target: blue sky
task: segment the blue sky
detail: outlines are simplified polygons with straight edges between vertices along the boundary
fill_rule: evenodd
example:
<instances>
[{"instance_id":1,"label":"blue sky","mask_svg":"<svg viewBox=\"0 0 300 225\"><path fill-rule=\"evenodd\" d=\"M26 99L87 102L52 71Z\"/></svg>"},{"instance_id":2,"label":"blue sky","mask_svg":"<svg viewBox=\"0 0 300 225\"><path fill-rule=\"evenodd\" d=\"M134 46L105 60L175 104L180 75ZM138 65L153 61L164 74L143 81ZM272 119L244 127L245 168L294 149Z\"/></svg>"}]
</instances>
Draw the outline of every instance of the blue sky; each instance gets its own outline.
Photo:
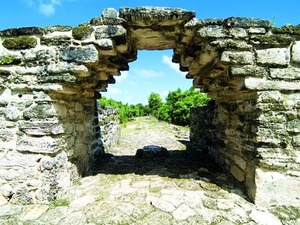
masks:
<instances>
[{"instance_id":1,"label":"blue sky","mask_svg":"<svg viewBox=\"0 0 300 225\"><path fill-rule=\"evenodd\" d=\"M299 14L300 4L300 0L253 0L249 1L237 0L196 0L163 0L130 0L126 1L116 0L0 0L1 4L0 13L0 30L16 27L37 26L43 27L58 24L76 26L93 18L100 16L103 9L112 7L118 10L121 7L125 6L129 7L144 6L158 6L177 7L195 11L197 18L227 18L233 16L258 18L271 20L278 26L289 24L295 25L300 24L300 18ZM130 63L130 70L122 73L116 80L117 84L110 84L108 90L103 96L110 97L116 100L135 104L138 103L146 103L151 91L159 93L164 98L170 90L175 90L179 87L184 90L192 86L192 80L185 79L185 73L181 73L178 69L178 64L171 64L172 50L166 50L164 51L138 51L138 59L134 62Z\"/></svg>"}]
</instances>

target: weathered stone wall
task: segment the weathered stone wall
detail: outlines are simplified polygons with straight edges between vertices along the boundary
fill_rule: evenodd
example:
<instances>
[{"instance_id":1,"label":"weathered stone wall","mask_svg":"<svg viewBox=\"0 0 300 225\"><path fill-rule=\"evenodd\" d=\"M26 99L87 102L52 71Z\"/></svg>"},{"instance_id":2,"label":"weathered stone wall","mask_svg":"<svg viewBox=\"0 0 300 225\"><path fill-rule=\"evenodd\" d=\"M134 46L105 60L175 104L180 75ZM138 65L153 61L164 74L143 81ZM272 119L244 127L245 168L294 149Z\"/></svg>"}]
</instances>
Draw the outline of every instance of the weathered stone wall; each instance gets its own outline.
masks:
<instances>
[{"instance_id":1,"label":"weathered stone wall","mask_svg":"<svg viewBox=\"0 0 300 225\"><path fill-rule=\"evenodd\" d=\"M129 69L128 63L136 60L137 50L144 49L151 50L174 49L173 62L179 63L180 69L188 72L187 77L193 79L193 85L208 93L215 101L214 118L207 116L204 125L210 127L210 121L215 129L214 135L210 130L200 143L206 142L207 150L215 157L216 161L232 174L246 189L249 196L258 204L264 205L277 204L300 204L297 192L287 187L300 185L299 165L300 153L299 147L300 93L300 26L286 26L282 28L273 28L269 21L247 18L235 18L207 20L196 20L193 12L180 9L151 8L122 8L119 13L113 9L105 9L101 16L74 28L67 26L56 26L44 28L23 28L0 31L0 116L1 127L0 193L8 200L26 202L42 202L54 198L70 186L77 174L84 174L94 160L104 154L101 137L96 100L99 96L99 91L105 91L108 84L115 83L113 75L120 75L120 71Z\"/></svg>"},{"instance_id":2,"label":"weathered stone wall","mask_svg":"<svg viewBox=\"0 0 300 225\"><path fill-rule=\"evenodd\" d=\"M210 155L213 159L217 161L218 152L217 151L219 145L219 141L216 137L216 118L215 101L211 100L213 101L209 101L207 105L202 107L198 106L190 108L190 141L193 143L198 145L200 151L204 151Z\"/></svg>"},{"instance_id":3,"label":"weathered stone wall","mask_svg":"<svg viewBox=\"0 0 300 225\"><path fill-rule=\"evenodd\" d=\"M119 123L119 109L114 107L104 106L100 106L99 109L99 122L101 133L101 139L103 143L105 153L106 152L109 151L108 150L119 142L121 135L121 131Z\"/></svg>"},{"instance_id":4,"label":"weathered stone wall","mask_svg":"<svg viewBox=\"0 0 300 225\"><path fill-rule=\"evenodd\" d=\"M201 62L209 58L200 55L190 64L196 71L196 76L192 75L191 67L189 67L189 76L194 77L194 85L198 85L212 96L216 103L216 109L206 113L216 115L213 120L209 119L200 130L200 134L215 127L215 142L209 146L212 154L220 164L245 186L249 196L258 204L264 205L273 204L299 204L295 188L288 188L299 185L299 142L299 103L300 95L298 47L300 34L298 27L287 26L280 29L271 27L264 21L257 21L249 19L239 19L231 18L223 21L207 21L207 26L201 28L196 32L201 33L201 42L209 41L202 49L208 49L208 56L215 53L214 59L201 70ZM201 111L200 116L205 112Z\"/></svg>"}]
</instances>

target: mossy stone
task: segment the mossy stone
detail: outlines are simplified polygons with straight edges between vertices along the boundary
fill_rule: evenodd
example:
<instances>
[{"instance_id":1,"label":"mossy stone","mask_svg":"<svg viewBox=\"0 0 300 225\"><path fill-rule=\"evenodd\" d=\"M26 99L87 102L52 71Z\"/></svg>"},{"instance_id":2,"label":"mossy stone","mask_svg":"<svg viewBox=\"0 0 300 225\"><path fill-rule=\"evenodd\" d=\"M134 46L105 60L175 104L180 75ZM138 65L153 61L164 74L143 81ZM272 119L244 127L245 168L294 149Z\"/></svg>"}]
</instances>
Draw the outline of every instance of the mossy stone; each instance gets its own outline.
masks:
<instances>
[{"instance_id":1,"label":"mossy stone","mask_svg":"<svg viewBox=\"0 0 300 225\"><path fill-rule=\"evenodd\" d=\"M284 34L275 34L273 35L256 35L252 37L252 40L257 41L261 42L259 43L261 44L275 46L287 46L291 44L294 40L294 38L288 35Z\"/></svg>"},{"instance_id":2,"label":"mossy stone","mask_svg":"<svg viewBox=\"0 0 300 225\"><path fill-rule=\"evenodd\" d=\"M0 69L0 76L8 76L12 73L10 71L6 70L4 70ZM0 64L1 64L1 63L0 62Z\"/></svg>"},{"instance_id":3,"label":"mossy stone","mask_svg":"<svg viewBox=\"0 0 300 225\"><path fill-rule=\"evenodd\" d=\"M90 25L86 24L82 24L77 27L73 28L72 32L73 38L74 36L74 39L78 40L82 40L87 38L90 37L90 36L93 31L93 29Z\"/></svg>"},{"instance_id":4,"label":"mossy stone","mask_svg":"<svg viewBox=\"0 0 300 225\"><path fill-rule=\"evenodd\" d=\"M19 50L33 48L37 45L37 39L33 37L21 36L22 37L9 38L5 39L2 44L4 47L8 49Z\"/></svg>"},{"instance_id":5,"label":"mossy stone","mask_svg":"<svg viewBox=\"0 0 300 225\"><path fill-rule=\"evenodd\" d=\"M22 61L16 56L12 55L3 55L5 56L0 56L0 65L7 65L14 64L18 64Z\"/></svg>"},{"instance_id":6,"label":"mossy stone","mask_svg":"<svg viewBox=\"0 0 300 225\"><path fill-rule=\"evenodd\" d=\"M43 33L43 29L39 27L23 27L21 28L16 28L8 29L0 31L0 36L8 36L12 37L13 36L30 35L38 35Z\"/></svg>"},{"instance_id":7,"label":"mossy stone","mask_svg":"<svg viewBox=\"0 0 300 225\"><path fill-rule=\"evenodd\" d=\"M71 43L71 37L63 36L56 36L58 37L53 37L49 38L45 37L41 37L41 45L54 46L52 45L57 46L69 46Z\"/></svg>"}]
</instances>

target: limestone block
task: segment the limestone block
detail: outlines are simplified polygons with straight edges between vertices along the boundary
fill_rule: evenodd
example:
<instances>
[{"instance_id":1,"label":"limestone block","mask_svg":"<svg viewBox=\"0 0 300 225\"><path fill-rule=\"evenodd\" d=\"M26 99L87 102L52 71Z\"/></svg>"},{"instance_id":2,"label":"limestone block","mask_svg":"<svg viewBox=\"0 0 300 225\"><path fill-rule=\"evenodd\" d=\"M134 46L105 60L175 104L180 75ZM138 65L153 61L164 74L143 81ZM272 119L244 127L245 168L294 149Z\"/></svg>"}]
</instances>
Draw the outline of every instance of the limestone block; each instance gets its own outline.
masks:
<instances>
[{"instance_id":1,"label":"limestone block","mask_svg":"<svg viewBox=\"0 0 300 225\"><path fill-rule=\"evenodd\" d=\"M295 67L290 67L286 68L270 68L270 77L273 78L278 79L295 80L299 80L300 78L300 69Z\"/></svg>"},{"instance_id":2,"label":"limestone block","mask_svg":"<svg viewBox=\"0 0 300 225\"><path fill-rule=\"evenodd\" d=\"M105 9L104 9L101 15L102 17L107 18L117 18L118 16L118 12L113 8L107 8Z\"/></svg>"},{"instance_id":3,"label":"limestone block","mask_svg":"<svg viewBox=\"0 0 300 225\"><path fill-rule=\"evenodd\" d=\"M71 43L72 35L70 31L65 32L61 32L55 31L55 32L44 35L41 38L41 45L54 46L69 46Z\"/></svg>"},{"instance_id":4,"label":"limestone block","mask_svg":"<svg viewBox=\"0 0 300 225\"><path fill-rule=\"evenodd\" d=\"M282 225L282 224L279 219L275 217L272 213L264 211L260 211L260 210L255 209L253 210L252 210L250 214L249 213L250 218L258 224L271 225Z\"/></svg>"},{"instance_id":5,"label":"limestone block","mask_svg":"<svg viewBox=\"0 0 300 225\"><path fill-rule=\"evenodd\" d=\"M246 170L247 163L246 160L241 157L237 155L234 155L233 159L234 157L234 163L239 166L242 170Z\"/></svg>"},{"instance_id":6,"label":"limestone block","mask_svg":"<svg viewBox=\"0 0 300 225\"><path fill-rule=\"evenodd\" d=\"M255 173L255 180L256 192L254 197L254 201L256 205L258 205L266 207L274 205L300 205L299 194L300 178L298 177L287 176L287 175L281 172L277 171L271 171L263 170L260 168L256 168Z\"/></svg>"},{"instance_id":7,"label":"limestone block","mask_svg":"<svg viewBox=\"0 0 300 225\"><path fill-rule=\"evenodd\" d=\"M60 50L60 58L65 61L69 62L88 63L94 63L98 61L98 52L95 46L93 45L86 45L88 46L78 47L70 47L64 48Z\"/></svg>"},{"instance_id":8,"label":"limestone block","mask_svg":"<svg viewBox=\"0 0 300 225\"><path fill-rule=\"evenodd\" d=\"M298 136L294 136L292 139L292 145L295 147L300 147L300 135L296 135ZM300 157L299 155L297 162L300 163Z\"/></svg>"},{"instance_id":9,"label":"limestone block","mask_svg":"<svg viewBox=\"0 0 300 225\"><path fill-rule=\"evenodd\" d=\"M0 32L0 36L13 36L26 35L41 34L43 33L43 29L39 27L25 27L21 28L16 28L8 29L1 31Z\"/></svg>"},{"instance_id":10,"label":"limestone block","mask_svg":"<svg viewBox=\"0 0 300 225\"><path fill-rule=\"evenodd\" d=\"M300 90L300 82L292 82L282 81L272 80L268 80L264 78L257 78L249 77L245 79L245 87L252 90Z\"/></svg>"},{"instance_id":11,"label":"limestone block","mask_svg":"<svg viewBox=\"0 0 300 225\"><path fill-rule=\"evenodd\" d=\"M290 50L287 48L270 48L272 49L256 50L257 58L257 63L265 65L271 65L286 66L289 64L290 60Z\"/></svg>"},{"instance_id":12,"label":"limestone block","mask_svg":"<svg viewBox=\"0 0 300 225\"><path fill-rule=\"evenodd\" d=\"M96 40L94 43L98 45L100 50L100 55L108 55L113 56L117 55L117 53L114 49L114 44L112 40L108 38L103 38L105 39Z\"/></svg>"},{"instance_id":13,"label":"limestone block","mask_svg":"<svg viewBox=\"0 0 300 225\"><path fill-rule=\"evenodd\" d=\"M265 34L266 33L266 29L265 28L255 27L250 27L248 30L249 34Z\"/></svg>"},{"instance_id":14,"label":"limestone block","mask_svg":"<svg viewBox=\"0 0 300 225\"><path fill-rule=\"evenodd\" d=\"M126 43L126 39L127 31L123 26L119 25L103 25L96 28L95 35L96 40L110 38L116 39L117 38L121 40L121 39L125 39L121 42ZM118 40L116 44L119 44Z\"/></svg>"},{"instance_id":15,"label":"limestone block","mask_svg":"<svg viewBox=\"0 0 300 225\"><path fill-rule=\"evenodd\" d=\"M32 136L39 136L52 135L56 135L63 134L64 132L64 128L62 124L57 121L25 121L19 123L19 129L25 133Z\"/></svg>"},{"instance_id":16,"label":"limestone block","mask_svg":"<svg viewBox=\"0 0 300 225\"><path fill-rule=\"evenodd\" d=\"M120 17L126 19L127 23L139 26L148 26L160 24L162 26L166 26L179 25L185 22L189 21L195 17L195 13L193 12L178 8L156 7L142 7L130 8L124 7L120 9Z\"/></svg>"},{"instance_id":17,"label":"limestone block","mask_svg":"<svg viewBox=\"0 0 300 225\"><path fill-rule=\"evenodd\" d=\"M295 119L290 121L289 121L287 125L287 131L294 133L300 133L300 119Z\"/></svg>"},{"instance_id":18,"label":"limestone block","mask_svg":"<svg viewBox=\"0 0 300 225\"><path fill-rule=\"evenodd\" d=\"M34 203L34 199L33 195L31 191L26 185L22 184L18 186L14 192L10 200L10 203L17 204L15 203L27 205L28 204L32 204Z\"/></svg>"},{"instance_id":19,"label":"limestone block","mask_svg":"<svg viewBox=\"0 0 300 225\"><path fill-rule=\"evenodd\" d=\"M31 61L41 61L44 63L50 61L55 61L57 58L57 52L56 48L52 47L45 47L43 46L38 48L22 51L22 56L23 54L22 60L26 62Z\"/></svg>"},{"instance_id":20,"label":"limestone block","mask_svg":"<svg viewBox=\"0 0 300 225\"><path fill-rule=\"evenodd\" d=\"M44 28L43 31L44 34L47 34L57 32L67 32L72 30L72 27L68 25L52 25L54 26L49 26Z\"/></svg>"},{"instance_id":21,"label":"limestone block","mask_svg":"<svg viewBox=\"0 0 300 225\"><path fill-rule=\"evenodd\" d=\"M272 23L270 21L266 20L259 19L253 18L234 17L229 17L231 18L228 18L224 21L227 26L230 27L241 27L245 28L254 27L259 27L268 28L272 27Z\"/></svg>"},{"instance_id":22,"label":"limestone block","mask_svg":"<svg viewBox=\"0 0 300 225\"><path fill-rule=\"evenodd\" d=\"M4 142L8 142L13 140L14 139L15 131L10 129L0 129L0 141Z\"/></svg>"},{"instance_id":23,"label":"limestone block","mask_svg":"<svg viewBox=\"0 0 300 225\"><path fill-rule=\"evenodd\" d=\"M233 164L232 164L230 168L230 172L239 182L243 182L245 179L245 172L240 169L240 168Z\"/></svg>"},{"instance_id":24,"label":"limestone block","mask_svg":"<svg viewBox=\"0 0 300 225\"><path fill-rule=\"evenodd\" d=\"M232 28L230 29L229 30L229 34L235 38L244 38L248 36L248 34L246 30L242 28Z\"/></svg>"},{"instance_id":25,"label":"limestone block","mask_svg":"<svg viewBox=\"0 0 300 225\"><path fill-rule=\"evenodd\" d=\"M172 216L176 219L175 220L179 221L186 220L190 217L194 216L196 214L190 207L185 204L181 204L177 209L172 212Z\"/></svg>"},{"instance_id":26,"label":"limestone block","mask_svg":"<svg viewBox=\"0 0 300 225\"><path fill-rule=\"evenodd\" d=\"M242 40L236 40L219 38L214 41L213 41L209 44L211 45L217 48L217 49L221 48L222 49L231 50L229 49L238 50L251 50L252 46L253 45L249 45L246 41Z\"/></svg>"},{"instance_id":27,"label":"limestone block","mask_svg":"<svg viewBox=\"0 0 300 225\"><path fill-rule=\"evenodd\" d=\"M231 64L239 64L243 65L252 64L254 63L254 55L252 52L244 51L240 52L228 51L224 51L221 56L221 62Z\"/></svg>"},{"instance_id":28,"label":"limestone block","mask_svg":"<svg viewBox=\"0 0 300 225\"><path fill-rule=\"evenodd\" d=\"M40 137L20 136L22 137L18 137L18 139L16 149L17 151L22 152L38 153L45 154L53 154L58 152L62 150L64 147L63 143L64 141L60 139L53 139L55 138L44 136L46 137Z\"/></svg>"},{"instance_id":29,"label":"limestone block","mask_svg":"<svg viewBox=\"0 0 300 225\"><path fill-rule=\"evenodd\" d=\"M269 73L267 69L268 68L263 67L248 65L244 65L246 66L231 66L230 69L232 75L241 75L246 76L246 75L250 76L261 77L268 77Z\"/></svg>"},{"instance_id":30,"label":"limestone block","mask_svg":"<svg viewBox=\"0 0 300 225\"><path fill-rule=\"evenodd\" d=\"M15 67L15 70L16 74L21 75L36 75L40 74L44 71L45 67L43 66L27 67L21 66L17 66L19 67Z\"/></svg>"},{"instance_id":31,"label":"limestone block","mask_svg":"<svg viewBox=\"0 0 300 225\"><path fill-rule=\"evenodd\" d=\"M51 74L61 74L68 73L75 74L81 77L86 77L90 75L90 74L86 66L82 65L78 65L73 63L61 62L59 62L55 64L51 64L47 66L47 71Z\"/></svg>"},{"instance_id":32,"label":"limestone block","mask_svg":"<svg viewBox=\"0 0 300 225\"><path fill-rule=\"evenodd\" d=\"M291 61L295 63L300 63L300 41L296 41L294 45L292 47L292 57Z\"/></svg>"},{"instance_id":33,"label":"limestone block","mask_svg":"<svg viewBox=\"0 0 300 225\"><path fill-rule=\"evenodd\" d=\"M47 119L55 117L57 114L54 108L51 104L52 103L41 103L32 106L24 111L23 114L24 118L27 119Z\"/></svg>"},{"instance_id":34,"label":"limestone block","mask_svg":"<svg viewBox=\"0 0 300 225\"><path fill-rule=\"evenodd\" d=\"M5 118L11 121L16 121L22 118L22 113L17 107L13 106L8 106L10 107L7 107L4 111Z\"/></svg>"},{"instance_id":35,"label":"limestone block","mask_svg":"<svg viewBox=\"0 0 300 225\"><path fill-rule=\"evenodd\" d=\"M213 25L209 25L202 28L201 28L197 31L197 35L201 37L210 37L221 38L228 37L228 33L227 35L226 31L223 26Z\"/></svg>"}]
</instances>

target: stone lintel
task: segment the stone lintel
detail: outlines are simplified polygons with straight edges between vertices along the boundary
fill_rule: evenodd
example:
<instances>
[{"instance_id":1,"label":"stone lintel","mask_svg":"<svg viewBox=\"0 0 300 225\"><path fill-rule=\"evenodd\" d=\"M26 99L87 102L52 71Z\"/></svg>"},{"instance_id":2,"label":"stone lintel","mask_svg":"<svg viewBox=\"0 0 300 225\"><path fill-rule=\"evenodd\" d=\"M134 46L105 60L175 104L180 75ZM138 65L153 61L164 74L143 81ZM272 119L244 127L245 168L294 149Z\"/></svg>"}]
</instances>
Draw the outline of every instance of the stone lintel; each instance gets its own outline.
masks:
<instances>
[{"instance_id":1,"label":"stone lintel","mask_svg":"<svg viewBox=\"0 0 300 225\"><path fill-rule=\"evenodd\" d=\"M166 26L171 26L180 25L189 21L195 17L195 12L190 11L178 8L156 7L145 7L129 8L123 7L125 8L120 8L120 17L125 19L128 24L133 25L147 27L154 25Z\"/></svg>"}]
</instances>

